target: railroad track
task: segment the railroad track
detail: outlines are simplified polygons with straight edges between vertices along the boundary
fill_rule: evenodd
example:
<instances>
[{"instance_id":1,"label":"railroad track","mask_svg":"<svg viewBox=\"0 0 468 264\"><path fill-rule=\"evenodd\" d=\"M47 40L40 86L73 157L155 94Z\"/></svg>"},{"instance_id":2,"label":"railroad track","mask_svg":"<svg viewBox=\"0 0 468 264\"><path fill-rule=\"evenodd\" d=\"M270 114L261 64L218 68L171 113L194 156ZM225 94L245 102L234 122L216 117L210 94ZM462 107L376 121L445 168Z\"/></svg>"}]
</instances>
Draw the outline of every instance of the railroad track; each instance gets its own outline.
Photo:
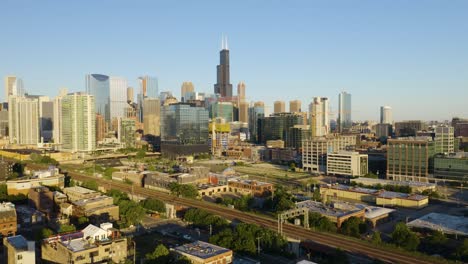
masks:
<instances>
[{"instance_id":1,"label":"railroad track","mask_svg":"<svg viewBox=\"0 0 468 264\"><path fill-rule=\"evenodd\" d=\"M158 199L163 201L202 209L230 220L238 220L247 223L257 224L273 230L277 230L277 222L272 219L258 215L254 215L238 211L207 202L185 198L177 197L170 194L140 187L137 187L122 183L80 174L73 172L68 173L74 180L83 181L96 180L101 187L118 189L128 193L132 192L135 194ZM345 250L352 253L362 255L392 263L419 264L432 262L411 255L399 252L393 252L356 241L350 240L344 237L333 234L322 233L304 229L304 228L285 223L283 226L283 233L289 237L305 241L309 241L331 247Z\"/></svg>"}]
</instances>

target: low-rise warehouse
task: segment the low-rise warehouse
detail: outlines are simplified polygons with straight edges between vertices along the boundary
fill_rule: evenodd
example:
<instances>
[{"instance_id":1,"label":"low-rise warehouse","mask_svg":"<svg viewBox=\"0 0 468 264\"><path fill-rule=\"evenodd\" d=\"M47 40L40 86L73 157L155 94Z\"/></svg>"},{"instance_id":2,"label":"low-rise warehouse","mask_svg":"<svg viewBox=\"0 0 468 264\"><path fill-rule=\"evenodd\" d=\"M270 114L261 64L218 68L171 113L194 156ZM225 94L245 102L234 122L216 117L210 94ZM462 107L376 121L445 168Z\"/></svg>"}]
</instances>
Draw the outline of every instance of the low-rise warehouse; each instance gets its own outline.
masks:
<instances>
[{"instance_id":1,"label":"low-rise warehouse","mask_svg":"<svg viewBox=\"0 0 468 264\"><path fill-rule=\"evenodd\" d=\"M321 186L320 190L321 196L328 200L339 199L345 199L356 200L384 206L395 206L413 208L421 208L427 206L429 201L428 196L413 194L400 193L383 190L370 189L370 188L355 187L338 184L332 185L327 184Z\"/></svg>"}]
</instances>

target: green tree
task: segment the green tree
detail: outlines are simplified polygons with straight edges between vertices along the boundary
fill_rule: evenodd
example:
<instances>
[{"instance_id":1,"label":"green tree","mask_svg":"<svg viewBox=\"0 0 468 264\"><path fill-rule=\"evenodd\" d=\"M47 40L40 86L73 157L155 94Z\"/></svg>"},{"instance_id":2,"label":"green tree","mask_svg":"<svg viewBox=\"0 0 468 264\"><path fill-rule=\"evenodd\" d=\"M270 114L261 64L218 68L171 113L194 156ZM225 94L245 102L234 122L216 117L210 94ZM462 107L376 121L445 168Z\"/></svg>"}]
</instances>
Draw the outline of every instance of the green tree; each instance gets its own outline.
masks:
<instances>
[{"instance_id":1,"label":"green tree","mask_svg":"<svg viewBox=\"0 0 468 264\"><path fill-rule=\"evenodd\" d=\"M393 243L398 246L410 251L415 251L418 247L420 242L419 238L416 233L413 232L409 230L405 223L400 222L396 225L394 230L391 235Z\"/></svg>"},{"instance_id":2,"label":"green tree","mask_svg":"<svg viewBox=\"0 0 468 264\"><path fill-rule=\"evenodd\" d=\"M168 249L162 244L159 244L152 253L149 253L145 255L146 259L147 259L145 263L149 263L154 264L152 263L158 264L162 264L169 263L170 257L170 253Z\"/></svg>"},{"instance_id":3,"label":"green tree","mask_svg":"<svg viewBox=\"0 0 468 264\"><path fill-rule=\"evenodd\" d=\"M72 224L68 225L66 224L61 224L59 228L59 233L66 233L76 231L76 227Z\"/></svg>"},{"instance_id":4,"label":"green tree","mask_svg":"<svg viewBox=\"0 0 468 264\"><path fill-rule=\"evenodd\" d=\"M161 201L153 198L149 198L141 202L143 208L153 211L155 211L163 213L167 210L166 209L164 202Z\"/></svg>"},{"instance_id":5,"label":"green tree","mask_svg":"<svg viewBox=\"0 0 468 264\"><path fill-rule=\"evenodd\" d=\"M370 172L365 175L361 177L369 178L378 179L378 176L375 174L371 172Z\"/></svg>"},{"instance_id":6,"label":"green tree","mask_svg":"<svg viewBox=\"0 0 468 264\"><path fill-rule=\"evenodd\" d=\"M115 205L117 205L123 200L129 200L127 193L125 193L119 190L115 189L110 189L106 194L114 199L113 200L113 201Z\"/></svg>"},{"instance_id":7,"label":"green tree","mask_svg":"<svg viewBox=\"0 0 468 264\"><path fill-rule=\"evenodd\" d=\"M97 191L98 189L98 185L96 181L94 180L88 180L90 181L86 181L82 183L82 187Z\"/></svg>"},{"instance_id":8,"label":"green tree","mask_svg":"<svg viewBox=\"0 0 468 264\"><path fill-rule=\"evenodd\" d=\"M142 206L137 203L133 201L127 200L121 200L118 205L121 217L121 220L124 226L135 225L141 222L146 213L146 211Z\"/></svg>"},{"instance_id":9,"label":"green tree","mask_svg":"<svg viewBox=\"0 0 468 264\"><path fill-rule=\"evenodd\" d=\"M360 227L363 222L360 218L356 217L353 216L346 220L341 226L341 233L346 235L355 237L359 238L361 233L361 229Z\"/></svg>"},{"instance_id":10,"label":"green tree","mask_svg":"<svg viewBox=\"0 0 468 264\"><path fill-rule=\"evenodd\" d=\"M140 159L140 160L145 158L146 156L146 150L142 149L138 150L138 151L135 156L136 159Z\"/></svg>"},{"instance_id":11,"label":"green tree","mask_svg":"<svg viewBox=\"0 0 468 264\"><path fill-rule=\"evenodd\" d=\"M462 244L456 249L455 255L457 259L466 262L468 262L468 239L464 239Z\"/></svg>"},{"instance_id":12,"label":"green tree","mask_svg":"<svg viewBox=\"0 0 468 264\"><path fill-rule=\"evenodd\" d=\"M372 238L371 240L372 244L378 245L382 243L381 235L380 232L377 231L372 234Z\"/></svg>"},{"instance_id":13,"label":"green tree","mask_svg":"<svg viewBox=\"0 0 468 264\"><path fill-rule=\"evenodd\" d=\"M169 184L169 190L170 190L172 194L188 198L196 198L198 195L198 191L196 187L194 185L190 184L179 184L174 182Z\"/></svg>"},{"instance_id":14,"label":"green tree","mask_svg":"<svg viewBox=\"0 0 468 264\"><path fill-rule=\"evenodd\" d=\"M314 212L309 214L309 226L321 231L334 232L336 231L336 225L327 218L323 216L319 213Z\"/></svg>"}]
</instances>

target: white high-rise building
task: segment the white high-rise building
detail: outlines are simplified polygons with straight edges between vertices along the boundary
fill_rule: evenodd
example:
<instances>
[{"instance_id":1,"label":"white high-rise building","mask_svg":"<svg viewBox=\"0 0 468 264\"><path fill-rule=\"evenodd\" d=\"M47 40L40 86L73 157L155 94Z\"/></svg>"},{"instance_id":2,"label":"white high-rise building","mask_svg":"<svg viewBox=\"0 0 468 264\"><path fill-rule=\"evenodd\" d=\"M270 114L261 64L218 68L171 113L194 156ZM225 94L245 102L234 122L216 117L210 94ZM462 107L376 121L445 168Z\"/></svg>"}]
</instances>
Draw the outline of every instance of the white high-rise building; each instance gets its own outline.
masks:
<instances>
[{"instance_id":1,"label":"white high-rise building","mask_svg":"<svg viewBox=\"0 0 468 264\"><path fill-rule=\"evenodd\" d=\"M96 135L95 131L96 127L95 116L95 107L94 96L83 93L71 93L61 99L61 142L62 150L73 152L81 152L92 151L95 149L96 141Z\"/></svg>"},{"instance_id":2,"label":"white high-rise building","mask_svg":"<svg viewBox=\"0 0 468 264\"><path fill-rule=\"evenodd\" d=\"M4 81L5 83L5 101L8 102L10 96L15 95L17 95L15 88L16 76L6 76Z\"/></svg>"},{"instance_id":3,"label":"white high-rise building","mask_svg":"<svg viewBox=\"0 0 468 264\"><path fill-rule=\"evenodd\" d=\"M324 97L314 97L309 107L309 116L312 134L313 137L318 137L327 135L330 131L329 110L329 102L328 98Z\"/></svg>"},{"instance_id":4,"label":"white high-rise building","mask_svg":"<svg viewBox=\"0 0 468 264\"><path fill-rule=\"evenodd\" d=\"M341 132L345 129L349 128L352 126L351 107L351 94L348 93L344 91L339 94L338 115L338 126L339 132Z\"/></svg>"},{"instance_id":5,"label":"white high-rise building","mask_svg":"<svg viewBox=\"0 0 468 264\"><path fill-rule=\"evenodd\" d=\"M62 99L66 96L68 92L66 88L64 88L59 91L59 95L58 96L54 98L53 114L54 118L53 127L53 139L55 144L60 144L61 142L61 129L62 115L61 111L62 105Z\"/></svg>"},{"instance_id":6,"label":"white high-rise building","mask_svg":"<svg viewBox=\"0 0 468 264\"><path fill-rule=\"evenodd\" d=\"M110 119L112 120L115 118L125 117L125 107L127 107L127 89L128 87L126 78L110 76L109 78L110 96Z\"/></svg>"},{"instance_id":7,"label":"white high-rise building","mask_svg":"<svg viewBox=\"0 0 468 264\"><path fill-rule=\"evenodd\" d=\"M160 119L161 107L159 98L145 98L143 101L143 106L144 112L143 116L144 132L145 135L158 136L160 136Z\"/></svg>"},{"instance_id":8,"label":"white high-rise building","mask_svg":"<svg viewBox=\"0 0 468 264\"><path fill-rule=\"evenodd\" d=\"M31 145L36 145L39 141L40 130L39 129L39 102L38 98L29 98L11 95L9 98L9 127L10 143L14 144Z\"/></svg>"},{"instance_id":9,"label":"white high-rise building","mask_svg":"<svg viewBox=\"0 0 468 264\"><path fill-rule=\"evenodd\" d=\"M389 106L381 106L380 109L380 123L383 124L391 124L393 123L392 112L392 108Z\"/></svg>"}]
</instances>

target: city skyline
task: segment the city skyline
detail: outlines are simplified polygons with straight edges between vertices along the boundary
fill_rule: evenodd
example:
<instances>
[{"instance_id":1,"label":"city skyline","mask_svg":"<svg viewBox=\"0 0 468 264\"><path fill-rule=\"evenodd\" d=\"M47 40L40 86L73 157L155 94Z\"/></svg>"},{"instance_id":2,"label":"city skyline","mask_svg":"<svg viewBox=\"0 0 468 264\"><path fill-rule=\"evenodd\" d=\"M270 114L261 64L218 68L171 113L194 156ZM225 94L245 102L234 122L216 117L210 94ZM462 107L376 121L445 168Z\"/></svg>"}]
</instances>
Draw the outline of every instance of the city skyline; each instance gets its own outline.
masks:
<instances>
[{"instance_id":1,"label":"city skyline","mask_svg":"<svg viewBox=\"0 0 468 264\"><path fill-rule=\"evenodd\" d=\"M218 64L221 35L229 36L232 84L244 81L247 87L246 96L247 101L265 101L268 111L273 112L273 101L280 100L288 101L299 99L307 106L315 96L328 96L333 112L337 113L338 93L344 89L353 95L353 120L379 120L379 107L383 105L392 106L394 120L448 120L455 116L468 116L468 111L463 100L468 94L466 73L468 69L467 34L467 19L462 11L468 4L454 1L449 5L434 1L425 2L423 10L418 4L397 1L378 4L367 2L357 5L339 1L336 8L326 4L301 2L286 6L276 3L267 6L252 2L247 5L225 4L230 11L224 25L213 25L212 20L222 15L210 13L210 3L190 4L180 10L169 4L148 3L148 10L141 10L145 14L159 9L169 11L164 14L144 18L119 20L124 14L131 17L135 6L118 1L107 16L109 22L103 22L98 10L105 5L99 2L93 10L85 9L85 5L55 3L41 4L29 1L19 3L7 2L0 4L6 9L24 9L24 20L11 23L15 12L7 13L0 19L0 23L11 25L1 31L17 41L6 42L0 54L4 62L0 67L0 76L14 75L23 79L25 90L30 93L57 96L59 88L66 87L72 92L85 91L84 75L94 73L125 77L131 87L137 87L137 77L145 74L158 76L161 91L171 90L178 98L181 84L185 81L192 81L196 91L211 92L216 81L214 66ZM178 22L165 26L159 23L176 14L182 19ZM92 25L102 27L97 34L88 31ZM145 33L143 40L135 42L135 38ZM93 36L93 42L82 41ZM242 11L240 19L233 19ZM154 37L147 34L149 27ZM335 22L328 22L330 18L336 18ZM437 107L430 106L438 100ZM444 19L433 19L439 15ZM87 16L79 17L85 11ZM78 46L72 42L85 44Z\"/></svg>"}]
</instances>

